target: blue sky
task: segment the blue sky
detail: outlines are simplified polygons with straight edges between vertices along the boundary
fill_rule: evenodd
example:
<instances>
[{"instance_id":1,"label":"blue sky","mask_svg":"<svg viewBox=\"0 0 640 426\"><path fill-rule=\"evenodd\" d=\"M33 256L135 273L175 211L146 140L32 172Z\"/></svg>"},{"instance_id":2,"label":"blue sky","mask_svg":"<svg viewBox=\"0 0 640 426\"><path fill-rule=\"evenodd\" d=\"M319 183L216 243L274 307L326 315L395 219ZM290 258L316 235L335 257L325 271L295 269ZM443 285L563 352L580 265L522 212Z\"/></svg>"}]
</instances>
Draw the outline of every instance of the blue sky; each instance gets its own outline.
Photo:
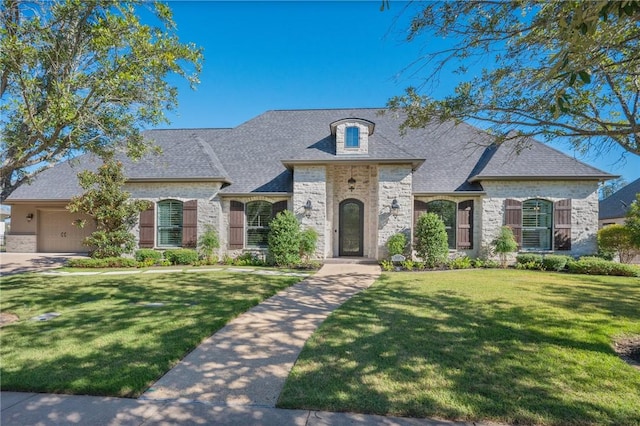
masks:
<instances>
[{"instance_id":1,"label":"blue sky","mask_svg":"<svg viewBox=\"0 0 640 426\"><path fill-rule=\"evenodd\" d=\"M347 2L291 1L271 2L169 1L182 42L193 42L204 48L205 61L197 90L191 91L186 84L179 82L179 108L168 115L171 128L208 127L234 127L268 110L365 107L384 107L390 97L401 94L407 86L420 84L420 71L410 65L421 56L425 40L409 43L404 40L406 25L413 9L405 10L406 4L392 1L390 10L380 11L380 0ZM604 154L579 155L568 148L566 144L553 145L566 153L612 174L621 175L628 183L640 177L640 157L617 149ZM448 76L441 76L440 85L429 94L438 97L449 93L456 81ZM444 40L432 40L429 47L441 47Z\"/></svg>"}]
</instances>

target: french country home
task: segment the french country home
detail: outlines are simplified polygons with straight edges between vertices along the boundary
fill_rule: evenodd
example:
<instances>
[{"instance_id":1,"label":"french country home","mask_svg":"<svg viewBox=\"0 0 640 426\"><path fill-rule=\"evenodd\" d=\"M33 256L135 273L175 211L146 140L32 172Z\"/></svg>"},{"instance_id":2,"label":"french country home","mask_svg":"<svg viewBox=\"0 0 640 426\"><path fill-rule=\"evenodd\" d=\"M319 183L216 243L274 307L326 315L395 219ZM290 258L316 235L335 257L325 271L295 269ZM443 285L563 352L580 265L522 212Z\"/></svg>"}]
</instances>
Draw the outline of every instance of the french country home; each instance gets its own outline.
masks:
<instances>
[{"instance_id":1,"label":"french country home","mask_svg":"<svg viewBox=\"0 0 640 426\"><path fill-rule=\"evenodd\" d=\"M575 256L596 253L598 222L598 183L614 177L534 140L523 140L524 148L516 150L513 143L494 144L491 135L468 124L438 123L401 132L402 114L376 109L271 110L231 129L179 129L146 131L144 135L162 149L162 154L150 154L137 163L122 157L128 181L125 188L133 197L152 201L152 207L142 213L134 230L140 248L195 247L199 235L210 225L217 229L221 244L220 255L266 250L270 220L280 211L290 209L298 218L302 227L314 228L319 236L315 257L319 259L347 256L380 260L387 256L385 245L389 237L402 231L411 239L417 218L428 210L441 216L446 226L450 251L475 257L484 256L503 224L513 229L521 251L556 252ZM97 167L98 161L90 155L84 155L43 172L29 184L18 188L5 203L12 205L12 227L7 239L7 252L87 252L82 240L93 230L90 219L84 229L74 226L78 219L87 219L64 209L72 196L82 193L76 177L80 170Z\"/></svg>"}]
</instances>

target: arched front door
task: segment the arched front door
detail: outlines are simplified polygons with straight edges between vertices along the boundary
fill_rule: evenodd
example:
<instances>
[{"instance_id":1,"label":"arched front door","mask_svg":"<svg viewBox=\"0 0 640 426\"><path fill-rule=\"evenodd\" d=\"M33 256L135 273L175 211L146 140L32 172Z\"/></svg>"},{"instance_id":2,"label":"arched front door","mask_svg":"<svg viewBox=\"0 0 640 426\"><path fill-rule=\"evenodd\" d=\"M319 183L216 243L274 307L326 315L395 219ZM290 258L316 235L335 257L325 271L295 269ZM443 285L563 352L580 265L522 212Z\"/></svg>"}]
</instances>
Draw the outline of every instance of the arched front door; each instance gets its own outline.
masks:
<instances>
[{"instance_id":1,"label":"arched front door","mask_svg":"<svg viewBox=\"0 0 640 426\"><path fill-rule=\"evenodd\" d=\"M363 203L355 199L346 199L339 204L339 256L363 256L363 222L364 224Z\"/></svg>"}]
</instances>

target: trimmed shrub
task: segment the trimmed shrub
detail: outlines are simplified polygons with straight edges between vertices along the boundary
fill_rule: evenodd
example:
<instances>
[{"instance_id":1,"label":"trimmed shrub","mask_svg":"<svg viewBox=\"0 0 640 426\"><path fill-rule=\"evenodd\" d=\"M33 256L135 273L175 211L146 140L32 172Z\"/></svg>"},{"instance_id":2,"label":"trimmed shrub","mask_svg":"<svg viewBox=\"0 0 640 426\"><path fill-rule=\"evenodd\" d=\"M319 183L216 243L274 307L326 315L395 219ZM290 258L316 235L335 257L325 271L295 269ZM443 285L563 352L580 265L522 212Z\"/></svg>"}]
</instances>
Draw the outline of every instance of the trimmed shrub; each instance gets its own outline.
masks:
<instances>
[{"instance_id":1,"label":"trimmed shrub","mask_svg":"<svg viewBox=\"0 0 640 426\"><path fill-rule=\"evenodd\" d=\"M172 265L189 265L194 264L199 261L199 257L197 251L193 249L173 249L169 250L166 250L164 254L165 258L170 261Z\"/></svg>"},{"instance_id":2,"label":"trimmed shrub","mask_svg":"<svg viewBox=\"0 0 640 426\"><path fill-rule=\"evenodd\" d=\"M308 263L311 255L313 255L316 249L318 235L317 231L313 228L308 228L300 232L300 257L304 257Z\"/></svg>"},{"instance_id":3,"label":"trimmed shrub","mask_svg":"<svg viewBox=\"0 0 640 426\"><path fill-rule=\"evenodd\" d=\"M152 260L151 265L152 265L161 261L163 256L162 252L151 249L140 249L135 252L135 260L139 262L147 263Z\"/></svg>"},{"instance_id":4,"label":"trimmed shrub","mask_svg":"<svg viewBox=\"0 0 640 426\"><path fill-rule=\"evenodd\" d=\"M199 251L206 261L211 264L217 262L217 256L214 256L214 251L219 248L219 240L217 232L215 228L211 225L207 225L203 234L199 237L198 241L198 245Z\"/></svg>"},{"instance_id":5,"label":"trimmed shrub","mask_svg":"<svg viewBox=\"0 0 640 426\"><path fill-rule=\"evenodd\" d=\"M499 254L502 268L506 268L507 264L507 254L517 251L518 247L515 237L511 228L507 226L502 226L499 234L496 238L492 243L495 252Z\"/></svg>"},{"instance_id":6,"label":"trimmed shrub","mask_svg":"<svg viewBox=\"0 0 640 426\"><path fill-rule=\"evenodd\" d=\"M278 266L293 266L300 263L300 241L301 241L299 224L296 218L292 212L288 210L284 210L276 215L276 216L270 223L270 228L268 236L269 258L270 262Z\"/></svg>"},{"instance_id":7,"label":"trimmed shrub","mask_svg":"<svg viewBox=\"0 0 640 426\"><path fill-rule=\"evenodd\" d=\"M251 252L246 252L233 259L232 264L238 266L264 266L265 262L256 254Z\"/></svg>"},{"instance_id":8,"label":"trimmed shrub","mask_svg":"<svg viewBox=\"0 0 640 426\"><path fill-rule=\"evenodd\" d=\"M448 254L448 238L444 222L435 213L427 212L419 217L416 227L416 253L422 258L427 268L433 268L446 262Z\"/></svg>"},{"instance_id":9,"label":"trimmed shrub","mask_svg":"<svg viewBox=\"0 0 640 426\"><path fill-rule=\"evenodd\" d=\"M542 266L545 270L552 271L563 271L565 268L568 261L572 260L572 258L568 256L560 255L549 254L544 256L542 260Z\"/></svg>"},{"instance_id":10,"label":"trimmed shrub","mask_svg":"<svg viewBox=\"0 0 640 426\"><path fill-rule=\"evenodd\" d=\"M516 256L516 267L520 269L538 270L542 270L543 262L543 256L539 254L531 253L523 253Z\"/></svg>"},{"instance_id":11,"label":"trimmed shrub","mask_svg":"<svg viewBox=\"0 0 640 426\"><path fill-rule=\"evenodd\" d=\"M415 262L412 260L406 259L408 260L403 261L402 264L401 264L404 269L408 271L413 271L415 267Z\"/></svg>"},{"instance_id":12,"label":"trimmed shrub","mask_svg":"<svg viewBox=\"0 0 640 426\"><path fill-rule=\"evenodd\" d=\"M640 277L640 267L632 265L619 263L602 259L597 257L586 256L576 260L572 260L567 263L568 270L572 273L594 275L609 275L633 277Z\"/></svg>"},{"instance_id":13,"label":"trimmed shrub","mask_svg":"<svg viewBox=\"0 0 640 426\"><path fill-rule=\"evenodd\" d=\"M632 241L632 232L629 227L618 224L612 224L598 230L597 236L599 251L606 253L612 252L618 255L620 262L625 263L630 263L638 251Z\"/></svg>"},{"instance_id":14,"label":"trimmed shrub","mask_svg":"<svg viewBox=\"0 0 640 426\"><path fill-rule=\"evenodd\" d=\"M71 259L67 261L66 266L78 268L116 268L137 267L138 263L135 259L119 257L109 257L107 258L91 258Z\"/></svg>"},{"instance_id":15,"label":"trimmed shrub","mask_svg":"<svg viewBox=\"0 0 640 426\"><path fill-rule=\"evenodd\" d=\"M407 239L405 233L397 233L388 238L386 243L386 247L389 253L390 258L395 255L400 255L404 254L407 244Z\"/></svg>"},{"instance_id":16,"label":"trimmed shrub","mask_svg":"<svg viewBox=\"0 0 640 426\"><path fill-rule=\"evenodd\" d=\"M394 263L388 260L382 260L380 263L381 269L384 271L389 272L394 270Z\"/></svg>"}]
</instances>

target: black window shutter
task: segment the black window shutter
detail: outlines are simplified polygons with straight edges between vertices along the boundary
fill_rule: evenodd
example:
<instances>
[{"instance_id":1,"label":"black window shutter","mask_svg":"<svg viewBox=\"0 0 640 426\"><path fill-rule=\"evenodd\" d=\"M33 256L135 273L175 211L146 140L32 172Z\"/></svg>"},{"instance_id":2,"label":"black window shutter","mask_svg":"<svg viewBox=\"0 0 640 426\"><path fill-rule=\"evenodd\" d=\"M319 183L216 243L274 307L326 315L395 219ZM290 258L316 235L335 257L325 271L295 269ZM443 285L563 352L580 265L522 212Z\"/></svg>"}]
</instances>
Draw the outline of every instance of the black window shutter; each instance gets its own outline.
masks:
<instances>
[{"instance_id":1,"label":"black window shutter","mask_svg":"<svg viewBox=\"0 0 640 426\"><path fill-rule=\"evenodd\" d=\"M244 203L237 201L230 201L230 218L229 222L230 226L229 231L229 249L242 249L244 246Z\"/></svg>"},{"instance_id":2,"label":"black window shutter","mask_svg":"<svg viewBox=\"0 0 640 426\"><path fill-rule=\"evenodd\" d=\"M186 248L195 248L197 245L197 200L191 200L183 203L183 214L182 237L182 246Z\"/></svg>"},{"instance_id":3,"label":"black window shutter","mask_svg":"<svg viewBox=\"0 0 640 426\"><path fill-rule=\"evenodd\" d=\"M521 247L522 243L522 202L516 200L510 199L505 199L505 225L511 228L519 248Z\"/></svg>"},{"instance_id":4,"label":"black window shutter","mask_svg":"<svg viewBox=\"0 0 640 426\"><path fill-rule=\"evenodd\" d=\"M140 213L139 232L139 248L153 248L155 241L155 204L151 203L149 208L145 210Z\"/></svg>"},{"instance_id":5,"label":"black window shutter","mask_svg":"<svg viewBox=\"0 0 640 426\"><path fill-rule=\"evenodd\" d=\"M464 249L468 250L473 248L473 207L474 203L473 200L466 200L458 204L457 217L457 249Z\"/></svg>"},{"instance_id":6,"label":"black window shutter","mask_svg":"<svg viewBox=\"0 0 640 426\"><path fill-rule=\"evenodd\" d=\"M560 200L554 203L554 245L556 250L563 250L561 251L571 250L571 199L563 199L565 200Z\"/></svg>"}]
</instances>

